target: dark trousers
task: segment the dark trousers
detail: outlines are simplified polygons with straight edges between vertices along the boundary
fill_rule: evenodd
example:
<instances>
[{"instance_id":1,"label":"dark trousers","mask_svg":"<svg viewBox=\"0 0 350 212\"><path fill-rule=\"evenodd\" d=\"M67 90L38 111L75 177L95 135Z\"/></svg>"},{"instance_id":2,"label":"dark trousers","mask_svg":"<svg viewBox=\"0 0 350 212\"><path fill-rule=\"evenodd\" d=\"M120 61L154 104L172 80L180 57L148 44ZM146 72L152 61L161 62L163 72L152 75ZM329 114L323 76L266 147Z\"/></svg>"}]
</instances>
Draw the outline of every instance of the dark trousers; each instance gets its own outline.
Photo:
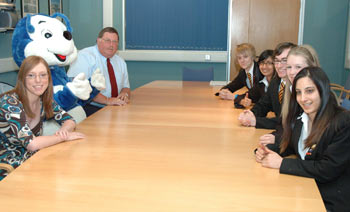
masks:
<instances>
[{"instance_id":1,"label":"dark trousers","mask_svg":"<svg viewBox=\"0 0 350 212\"><path fill-rule=\"evenodd\" d=\"M89 104L85 104L87 105L83 106L83 108L85 112L87 117L91 115L101 109L103 108L101 107L96 106Z\"/></svg>"}]
</instances>

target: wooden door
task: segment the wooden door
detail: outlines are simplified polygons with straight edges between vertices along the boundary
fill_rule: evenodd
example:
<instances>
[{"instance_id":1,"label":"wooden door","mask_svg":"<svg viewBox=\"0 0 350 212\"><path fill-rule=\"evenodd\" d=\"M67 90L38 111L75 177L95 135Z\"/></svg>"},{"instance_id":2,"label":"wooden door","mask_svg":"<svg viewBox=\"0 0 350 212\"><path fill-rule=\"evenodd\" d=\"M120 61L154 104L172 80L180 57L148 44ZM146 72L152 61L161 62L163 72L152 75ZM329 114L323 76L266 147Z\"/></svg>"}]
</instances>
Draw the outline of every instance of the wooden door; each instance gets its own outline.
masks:
<instances>
[{"instance_id":1,"label":"wooden door","mask_svg":"<svg viewBox=\"0 0 350 212\"><path fill-rule=\"evenodd\" d=\"M292 42L297 44L298 40L299 24L300 4L300 0L232 0L231 40L231 60L230 75L231 81L238 74L238 68L235 59L235 49L238 44L248 42L255 46L257 55L259 55L264 49L274 49L278 43L287 41Z\"/></svg>"}]
</instances>

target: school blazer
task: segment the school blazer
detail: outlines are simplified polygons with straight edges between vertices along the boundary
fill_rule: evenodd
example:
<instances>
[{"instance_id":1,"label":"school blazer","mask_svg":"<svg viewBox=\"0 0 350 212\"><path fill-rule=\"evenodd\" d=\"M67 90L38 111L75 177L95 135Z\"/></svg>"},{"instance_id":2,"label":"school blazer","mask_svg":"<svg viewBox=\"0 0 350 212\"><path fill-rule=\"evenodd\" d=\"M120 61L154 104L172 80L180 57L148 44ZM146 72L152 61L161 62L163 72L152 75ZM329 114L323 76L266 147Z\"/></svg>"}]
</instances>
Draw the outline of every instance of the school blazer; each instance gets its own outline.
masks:
<instances>
[{"instance_id":1,"label":"school blazer","mask_svg":"<svg viewBox=\"0 0 350 212\"><path fill-rule=\"evenodd\" d=\"M281 105L278 97L279 87L281 80L280 78L276 76L272 79L270 83L267 91L259 100L253 107L251 110L254 114L256 118L256 128L273 129L275 129L277 124L278 124L279 118L281 111ZM270 112L271 111L275 113L275 117L271 118L267 118L266 116L268 112Z\"/></svg>"},{"instance_id":2,"label":"school blazer","mask_svg":"<svg viewBox=\"0 0 350 212\"><path fill-rule=\"evenodd\" d=\"M245 86L248 88L246 81L247 77L246 73L244 69L240 69L238 76L235 79L225 86L220 89L229 89L232 93L244 87ZM263 76L260 71L259 66L257 62L254 62L253 75L253 85L259 83L259 81L263 79Z\"/></svg>"},{"instance_id":3,"label":"school blazer","mask_svg":"<svg viewBox=\"0 0 350 212\"><path fill-rule=\"evenodd\" d=\"M280 173L300 176L314 178L317 184L326 207L328 211L337 212L350 211L350 112L346 111L337 114L331 122L329 127L323 134L315 148L306 155L305 160L301 160L298 151L298 143L302 127L302 123L300 119L296 121L293 132L290 144L283 156L290 154L295 154L299 157L296 159L284 158L280 168Z\"/></svg>"},{"instance_id":4,"label":"school blazer","mask_svg":"<svg viewBox=\"0 0 350 212\"><path fill-rule=\"evenodd\" d=\"M244 94L241 94L237 96L234 100L234 103L235 107L240 108L245 108L240 103L241 100L245 98L246 93L248 93L248 99L249 97L252 101L252 103L254 103L258 102L261 97L265 94L265 84L261 82L260 83L254 84L254 85L249 91Z\"/></svg>"}]
</instances>

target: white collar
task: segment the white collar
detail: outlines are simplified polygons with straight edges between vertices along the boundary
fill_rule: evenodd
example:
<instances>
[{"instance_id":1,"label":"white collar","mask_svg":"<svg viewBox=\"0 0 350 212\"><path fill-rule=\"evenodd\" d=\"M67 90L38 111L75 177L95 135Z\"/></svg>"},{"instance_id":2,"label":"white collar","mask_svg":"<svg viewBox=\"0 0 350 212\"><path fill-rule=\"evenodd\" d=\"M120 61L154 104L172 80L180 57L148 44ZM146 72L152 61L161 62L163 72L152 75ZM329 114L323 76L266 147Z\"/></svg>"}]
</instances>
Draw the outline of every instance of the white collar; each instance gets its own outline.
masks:
<instances>
[{"instance_id":1,"label":"white collar","mask_svg":"<svg viewBox=\"0 0 350 212\"><path fill-rule=\"evenodd\" d=\"M263 83L265 86L265 93L267 89L267 88L269 85L269 83L266 77L263 78L263 79L259 81L259 83Z\"/></svg>"},{"instance_id":2,"label":"white collar","mask_svg":"<svg viewBox=\"0 0 350 212\"><path fill-rule=\"evenodd\" d=\"M305 141L309 135L309 128L308 130L309 119L308 115L304 112L301 116L298 117L299 120L300 118L303 124L301 132L298 143L298 150L300 157L301 155L302 160L305 160L305 156L309 148L305 148Z\"/></svg>"},{"instance_id":3,"label":"white collar","mask_svg":"<svg viewBox=\"0 0 350 212\"><path fill-rule=\"evenodd\" d=\"M309 118L307 114L304 112L298 117L299 120L300 118L302 122L305 123L305 122L308 123Z\"/></svg>"}]
</instances>

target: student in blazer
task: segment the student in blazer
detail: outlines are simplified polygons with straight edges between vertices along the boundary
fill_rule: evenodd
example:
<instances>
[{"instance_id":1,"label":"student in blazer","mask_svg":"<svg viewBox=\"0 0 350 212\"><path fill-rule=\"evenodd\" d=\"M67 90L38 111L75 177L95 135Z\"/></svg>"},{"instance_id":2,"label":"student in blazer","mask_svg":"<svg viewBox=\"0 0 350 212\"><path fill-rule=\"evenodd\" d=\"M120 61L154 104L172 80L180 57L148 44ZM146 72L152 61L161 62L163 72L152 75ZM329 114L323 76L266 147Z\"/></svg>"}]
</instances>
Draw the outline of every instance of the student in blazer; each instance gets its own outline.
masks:
<instances>
[{"instance_id":1,"label":"student in blazer","mask_svg":"<svg viewBox=\"0 0 350 212\"><path fill-rule=\"evenodd\" d=\"M271 129L275 129L278 122L281 110L281 102L279 98L279 92L281 84L285 82L287 78L287 73L286 66L287 56L291 48L295 46L295 44L287 42L285 42L277 45L274 51L274 63L275 67L278 77L273 78L266 93L254 106L251 110L246 110L241 113L238 118L240 122L243 126L247 126L251 127ZM271 111L275 113L275 118L270 118L266 117L267 113Z\"/></svg>"},{"instance_id":2,"label":"student in blazer","mask_svg":"<svg viewBox=\"0 0 350 212\"><path fill-rule=\"evenodd\" d=\"M251 110L255 117L256 122L255 123L255 128L275 129L278 123L281 109L281 104L279 101L279 97L278 93L281 82L281 78L277 76L272 79L270 84L266 93L254 106ZM266 117L269 112L273 112L275 113L275 117L271 117L271 118Z\"/></svg>"},{"instance_id":3,"label":"student in blazer","mask_svg":"<svg viewBox=\"0 0 350 212\"><path fill-rule=\"evenodd\" d=\"M328 76L318 67L306 67L296 75L294 80L287 119L283 127L283 135L281 145L271 144L266 146L260 145L256 152L256 161L261 163L265 167L274 168L279 169L280 173L300 176L314 178L317 184L326 207L328 211L337 211L335 212L349 211L350 207L350 134L350 112L338 106L336 98L330 89ZM296 159L288 158L282 158L292 154L298 155Z\"/></svg>"},{"instance_id":4,"label":"student in blazer","mask_svg":"<svg viewBox=\"0 0 350 212\"><path fill-rule=\"evenodd\" d=\"M286 88L291 88L294 78L299 71L308 66L315 66L319 67L320 65L318 57L316 52L311 46L307 45L299 45L301 46L296 46L291 49L288 54L287 59L286 69L287 71ZM270 134L265 134L259 138L259 142L263 144L278 142L280 142L281 134L282 136L283 130L282 123L285 122L288 111L291 89L285 89L283 100L283 103L281 107L280 112L281 119L276 127L276 131Z\"/></svg>"},{"instance_id":5,"label":"student in blazer","mask_svg":"<svg viewBox=\"0 0 350 212\"><path fill-rule=\"evenodd\" d=\"M234 100L235 107L239 108L243 108L248 107L252 105L252 103L256 103L266 92L271 81L275 74L275 70L273 62L274 57L273 54L273 50L267 50L263 51L260 55L258 60L259 68L264 77L264 78L257 83L253 85L253 86L249 91L244 94L238 95Z\"/></svg>"},{"instance_id":6,"label":"student in blazer","mask_svg":"<svg viewBox=\"0 0 350 212\"><path fill-rule=\"evenodd\" d=\"M241 68L237 77L231 82L225 86L221 88L221 89L216 95L220 96L221 99L229 100L233 100L234 98L233 92L237 91L245 86L250 89L264 77L260 72L258 63L255 60L256 54L254 46L248 43L244 43L237 46L236 51L236 59ZM249 80L248 74L251 76Z\"/></svg>"}]
</instances>

